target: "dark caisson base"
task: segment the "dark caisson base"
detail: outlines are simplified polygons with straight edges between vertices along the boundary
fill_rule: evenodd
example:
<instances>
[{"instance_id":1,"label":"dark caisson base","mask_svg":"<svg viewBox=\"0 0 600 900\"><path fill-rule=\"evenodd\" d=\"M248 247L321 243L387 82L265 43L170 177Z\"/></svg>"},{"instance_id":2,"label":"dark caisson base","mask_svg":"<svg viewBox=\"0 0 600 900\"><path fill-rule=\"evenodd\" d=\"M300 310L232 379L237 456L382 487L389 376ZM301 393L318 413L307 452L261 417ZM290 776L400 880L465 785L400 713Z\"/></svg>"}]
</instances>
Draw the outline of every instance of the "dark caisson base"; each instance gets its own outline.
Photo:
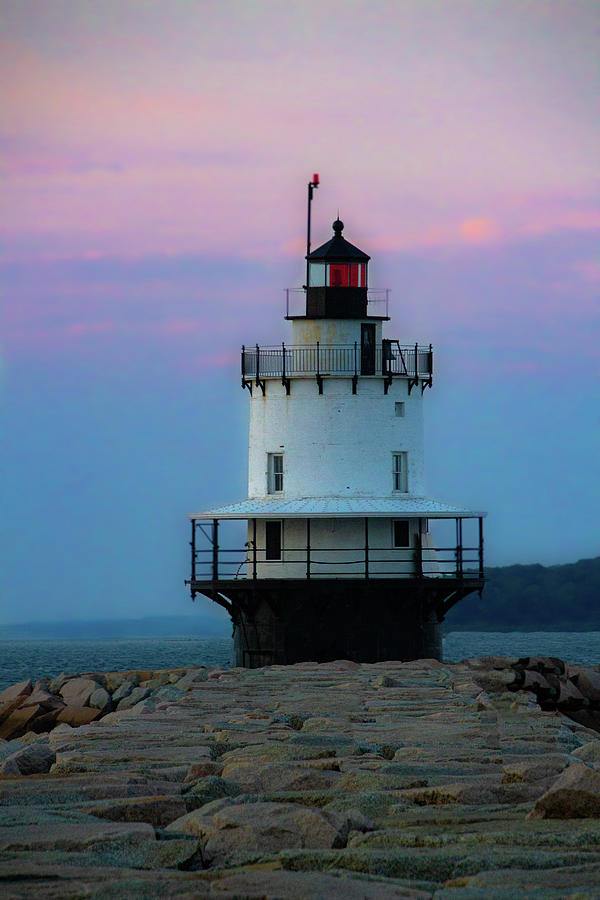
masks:
<instances>
[{"instance_id":1,"label":"dark caisson base","mask_svg":"<svg viewBox=\"0 0 600 900\"><path fill-rule=\"evenodd\" d=\"M468 584L453 579L335 580L316 580L310 581L260 580L256 582L239 582L229 588L221 582L218 591L201 590L230 611L234 627L235 665L251 668L274 664L290 664L306 661L325 662L342 658L364 663L391 660L408 660L422 658L442 659L441 623L447 610L465 595L482 587L478 580Z\"/></svg>"}]
</instances>

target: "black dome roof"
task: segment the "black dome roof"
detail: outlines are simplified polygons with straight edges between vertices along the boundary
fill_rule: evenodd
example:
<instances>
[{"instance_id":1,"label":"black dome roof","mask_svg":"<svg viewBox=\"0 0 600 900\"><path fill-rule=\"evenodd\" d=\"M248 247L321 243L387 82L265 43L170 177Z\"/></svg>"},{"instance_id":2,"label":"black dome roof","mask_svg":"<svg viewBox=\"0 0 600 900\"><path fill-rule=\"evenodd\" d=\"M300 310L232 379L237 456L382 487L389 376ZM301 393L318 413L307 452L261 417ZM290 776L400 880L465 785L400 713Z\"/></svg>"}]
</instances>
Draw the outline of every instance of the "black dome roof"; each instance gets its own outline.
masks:
<instances>
[{"instance_id":1,"label":"black dome roof","mask_svg":"<svg viewBox=\"0 0 600 900\"><path fill-rule=\"evenodd\" d=\"M338 218L333 224L334 236L327 242L309 254L308 259L312 261L324 260L325 261L368 261L371 257L365 253L342 237L342 231L344 227L344 223Z\"/></svg>"}]
</instances>

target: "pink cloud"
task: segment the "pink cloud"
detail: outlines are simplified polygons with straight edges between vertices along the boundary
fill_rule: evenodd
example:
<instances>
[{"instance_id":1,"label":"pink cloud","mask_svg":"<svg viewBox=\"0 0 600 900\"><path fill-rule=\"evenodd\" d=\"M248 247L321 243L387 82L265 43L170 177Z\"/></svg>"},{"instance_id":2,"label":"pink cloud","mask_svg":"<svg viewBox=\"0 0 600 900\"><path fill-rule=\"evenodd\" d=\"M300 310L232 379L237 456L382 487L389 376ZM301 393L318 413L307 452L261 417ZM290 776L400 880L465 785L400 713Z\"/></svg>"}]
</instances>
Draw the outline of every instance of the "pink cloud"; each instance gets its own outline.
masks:
<instances>
[{"instance_id":1,"label":"pink cloud","mask_svg":"<svg viewBox=\"0 0 600 900\"><path fill-rule=\"evenodd\" d=\"M312 14L299 5L285 4L277 14L262 2L232 18L218 4L199 21L188 4L130 19L131 6L123 2L110 17L77 16L69 4L45 16L39 7L36 30L23 18L10 29L0 59L8 86L3 111L9 137L5 186L6 258L120 256L224 252L251 259L303 255L305 180L316 167L323 179L315 204L314 234L326 239L338 202L346 224L357 223L376 249L479 246L564 228L590 229L599 223L600 213L580 208L596 182L596 127L587 100L592 84L584 69L591 31L569 10L570 28L553 30L520 12L523 28L480 30L475 56L469 30L479 18L479 0L450 13L442 3L432 18L418 4L376 3L345 16L342 33L336 26L344 4L333 0L319 11L319 28L332 39L314 44L311 65L298 80L298 65L314 27ZM518 54L514 45L531 46L538 51ZM374 45L378 53L378 67L371 66ZM398 34L403 34L403 53L398 54ZM350 47L356 65L346 65Z\"/></svg>"},{"instance_id":2,"label":"pink cloud","mask_svg":"<svg viewBox=\"0 0 600 900\"><path fill-rule=\"evenodd\" d=\"M600 209L594 208L579 208L575 205L565 206L560 209L549 210L538 216L532 215L521 228L521 233L534 235L543 234L563 229L587 231L600 228Z\"/></svg>"},{"instance_id":3,"label":"pink cloud","mask_svg":"<svg viewBox=\"0 0 600 900\"><path fill-rule=\"evenodd\" d=\"M479 218L466 220L459 225L459 233L462 239L468 243L488 243L498 238L500 233L497 223L492 218Z\"/></svg>"},{"instance_id":4,"label":"pink cloud","mask_svg":"<svg viewBox=\"0 0 600 900\"><path fill-rule=\"evenodd\" d=\"M239 365L240 358L238 353L226 352L215 354L205 354L200 357L181 361L178 367L184 371L195 372L213 371L216 369L231 369Z\"/></svg>"},{"instance_id":5,"label":"pink cloud","mask_svg":"<svg viewBox=\"0 0 600 900\"><path fill-rule=\"evenodd\" d=\"M596 260L582 260L571 267L584 281L591 282L600 282L600 261Z\"/></svg>"}]
</instances>

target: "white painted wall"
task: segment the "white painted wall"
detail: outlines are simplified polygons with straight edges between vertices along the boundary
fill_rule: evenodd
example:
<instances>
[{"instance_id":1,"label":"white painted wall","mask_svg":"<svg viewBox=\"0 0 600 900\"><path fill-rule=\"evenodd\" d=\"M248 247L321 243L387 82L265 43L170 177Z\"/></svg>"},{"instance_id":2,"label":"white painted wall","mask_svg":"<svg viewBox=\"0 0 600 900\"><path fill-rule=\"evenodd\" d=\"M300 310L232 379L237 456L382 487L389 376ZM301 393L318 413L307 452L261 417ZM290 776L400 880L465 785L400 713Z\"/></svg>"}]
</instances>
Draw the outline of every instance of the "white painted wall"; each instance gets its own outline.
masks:
<instances>
[{"instance_id":1,"label":"white painted wall","mask_svg":"<svg viewBox=\"0 0 600 900\"><path fill-rule=\"evenodd\" d=\"M360 349L361 344L361 324L374 322L376 326L376 345L382 344L382 320L366 319L297 319L292 321L292 341L293 345L314 344L318 341L323 344L337 344L352 345L355 341Z\"/></svg>"},{"instance_id":2,"label":"white painted wall","mask_svg":"<svg viewBox=\"0 0 600 900\"><path fill-rule=\"evenodd\" d=\"M365 573L365 527L363 518L343 519L311 519L310 545L310 563L311 577L351 578L362 577ZM393 518L370 518L369 523L369 577L414 577L416 572L415 561L416 542L420 527L425 527L426 520L409 520L411 546L407 548L393 548ZM256 534L257 554L257 578L305 578L307 570L307 535L305 519L286 519L282 521L283 551L281 561L265 561L265 521L258 519ZM452 567L439 566L429 533L422 534L424 567L427 575L450 574ZM252 577L252 549L248 554L247 576ZM251 521L248 527L248 541L252 542L253 528Z\"/></svg>"},{"instance_id":3,"label":"white painted wall","mask_svg":"<svg viewBox=\"0 0 600 900\"><path fill-rule=\"evenodd\" d=\"M383 378L375 376L359 376L357 395L352 394L351 378L324 378L323 395L319 394L315 377L296 377L291 380L291 394L286 395L284 386L276 379L267 380L265 397L255 386L250 401L249 469L249 498L267 496L267 453L284 453L284 492L273 496L285 499L321 496L393 496L392 453L405 451L408 455L408 493L399 496L424 497L422 396L420 388L414 388L409 397L407 379L395 378L385 395ZM398 400L405 403L405 417L395 416L395 404Z\"/></svg>"}]
</instances>

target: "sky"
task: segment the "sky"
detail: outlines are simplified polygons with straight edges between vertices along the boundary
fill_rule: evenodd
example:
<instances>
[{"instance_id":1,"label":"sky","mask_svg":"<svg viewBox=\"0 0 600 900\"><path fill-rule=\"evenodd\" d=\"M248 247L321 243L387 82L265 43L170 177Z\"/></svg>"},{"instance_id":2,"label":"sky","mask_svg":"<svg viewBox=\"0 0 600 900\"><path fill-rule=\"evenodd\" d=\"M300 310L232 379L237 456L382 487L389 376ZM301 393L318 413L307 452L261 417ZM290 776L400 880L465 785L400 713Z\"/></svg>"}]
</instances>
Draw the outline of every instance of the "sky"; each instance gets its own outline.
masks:
<instances>
[{"instance_id":1,"label":"sky","mask_svg":"<svg viewBox=\"0 0 600 900\"><path fill-rule=\"evenodd\" d=\"M2 0L0 51L2 159L2 320L1 351L3 514L1 617L6 622L124 617L194 612L183 582L188 575L189 512L246 497L248 396L239 383L239 345L286 340L282 289L302 285L307 183L314 171L322 178L313 203L313 247L327 240L339 208L347 238L371 255L371 286L391 289L390 338L434 343L436 380L425 396L427 481L430 496L486 511L486 563L564 563L599 554L598 296L600 285L599 3L594 0L257 0Z\"/></svg>"}]
</instances>

